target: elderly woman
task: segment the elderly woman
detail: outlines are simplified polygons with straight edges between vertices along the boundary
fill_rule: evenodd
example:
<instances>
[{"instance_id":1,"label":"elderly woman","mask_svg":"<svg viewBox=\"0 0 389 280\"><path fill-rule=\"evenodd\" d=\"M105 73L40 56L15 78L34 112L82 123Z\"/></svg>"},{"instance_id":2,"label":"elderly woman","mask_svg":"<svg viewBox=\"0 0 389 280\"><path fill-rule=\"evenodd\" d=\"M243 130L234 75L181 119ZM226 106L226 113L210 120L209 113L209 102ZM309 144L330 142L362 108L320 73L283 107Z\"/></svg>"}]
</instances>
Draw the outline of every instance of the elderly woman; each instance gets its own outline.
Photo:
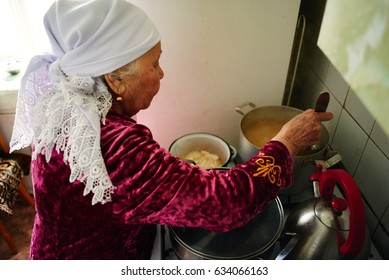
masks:
<instances>
[{"instance_id":1,"label":"elderly woman","mask_svg":"<svg viewBox=\"0 0 389 280\"><path fill-rule=\"evenodd\" d=\"M320 136L320 121L332 119L332 113L316 113L309 109L293 119L252 159L225 172L208 171L197 166L192 166L172 155L155 142L149 129L130 118L140 111L147 108L158 91L164 73L159 63L162 50L160 36L155 26L141 10L124 0L67 1L58 0L50 8L43 20L52 46L53 54L36 56L31 61L22 82L11 144L12 150L33 145L32 175L36 208L30 255L30 259L149 259L156 233L156 224L175 226L201 227L213 231L227 231L244 225L264 209L268 202L276 197L279 190L292 184L292 156L317 142Z\"/></svg>"}]
</instances>

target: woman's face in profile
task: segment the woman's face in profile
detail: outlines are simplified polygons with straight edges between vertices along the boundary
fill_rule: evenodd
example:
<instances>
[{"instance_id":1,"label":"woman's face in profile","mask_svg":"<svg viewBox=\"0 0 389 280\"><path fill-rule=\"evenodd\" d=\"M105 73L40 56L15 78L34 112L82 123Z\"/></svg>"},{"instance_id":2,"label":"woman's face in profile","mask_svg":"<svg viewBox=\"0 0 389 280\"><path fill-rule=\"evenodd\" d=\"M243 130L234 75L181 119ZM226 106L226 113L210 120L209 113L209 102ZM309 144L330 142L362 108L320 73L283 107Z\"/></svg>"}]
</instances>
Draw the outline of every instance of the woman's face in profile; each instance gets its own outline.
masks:
<instances>
[{"instance_id":1,"label":"woman's face in profile","mask_svg":"<svg viewBox=\"0 0 389 280\"><path fill-rule=\"evenodd\" d=\"M160 66L159 61L161 54L161 44L160 42L139 58L137 59L138 67L136 75L123 75L120 79L119 86L113 86L109 83L108 83L112 89L122 97L121 101L113 105L114 110L122 114L133 116L141 110L146 109L149 107L154 96L158 93L160 86L160 80L164 77L164 72ZM123 90L115 90L115 87Z\"/></svg>"}]
</instances>

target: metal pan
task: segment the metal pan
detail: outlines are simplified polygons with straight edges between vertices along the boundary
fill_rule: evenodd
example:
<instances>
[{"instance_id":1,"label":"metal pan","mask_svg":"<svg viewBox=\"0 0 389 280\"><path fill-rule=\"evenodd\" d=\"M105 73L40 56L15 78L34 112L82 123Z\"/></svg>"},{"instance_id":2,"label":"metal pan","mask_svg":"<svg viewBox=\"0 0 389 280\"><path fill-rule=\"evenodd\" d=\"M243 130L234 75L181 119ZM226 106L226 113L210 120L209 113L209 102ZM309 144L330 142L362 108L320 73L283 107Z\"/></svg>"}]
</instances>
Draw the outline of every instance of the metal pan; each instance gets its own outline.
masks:
<instances>
[{"instance_id":1,"label":"metal pan","mask_svg":"<svg viewBox=\"0 0 389 280\"><path fill-rule=\"evenodd\" d=\"M219 233L208 231L202 228L174 227L169 228L170 241L174 251L178 258L184 260L223 259L265 259L269 258L273 251L276 242L281 234L284 223L284 214L282 205L278 197L269 203L264 211L251 220L246 226L229 231Z\"/></svg>"}]
</instances>

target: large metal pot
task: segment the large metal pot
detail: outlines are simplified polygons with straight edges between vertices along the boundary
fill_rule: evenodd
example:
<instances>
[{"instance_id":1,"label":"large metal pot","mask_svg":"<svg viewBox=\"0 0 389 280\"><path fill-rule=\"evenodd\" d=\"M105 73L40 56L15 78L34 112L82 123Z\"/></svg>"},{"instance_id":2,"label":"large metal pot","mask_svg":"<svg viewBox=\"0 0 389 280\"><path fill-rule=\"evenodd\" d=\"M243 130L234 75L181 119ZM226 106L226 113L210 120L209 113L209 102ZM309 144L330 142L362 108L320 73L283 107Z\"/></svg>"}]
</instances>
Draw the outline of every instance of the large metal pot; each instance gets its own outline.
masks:
<instances>
[{"instance_id":1,"label":"large metal pot","mask_svg":"<svg viewBox=\"0 0 389 280\"><path fill-rule=\"evenodd\" d=\"M247 102L237 107L236 111L244 116L241 121L237 161L241 163L246 161L257 154L262 147L262 146L255 143L250 138L250 134L257 125L265 121L276 122L282 124L284 124L303 111L296 108L285 106L270 106L256 107L256 105L250 102ZM308 149L293 157L293 162L294 184L289 188L281 191L280 194L285 195L292 195L300 193L310 188L309 176L316 171L315 164L306 164L311 162L314 163L314 160L325 160L329 142L329 134L327 129L322 124L321 131L321 139L316 149ZM249 112L244 113L243 108L248 106L252 108ZM273 135L266 135L267 143L278 131ZM262 132L258 131L259 135Z\"/></svg>"},{"instance_id":2,"label":"large metal pot","mask_svg":"<svg viewBox=\"0 0 389 280\"><path fill-rule=\"evenodd\" d=\"M281 202L278 197L269 203L262 213L258 215L245 226L226 232L216 233L200 228L178 227L170 227L169 232L171 245L176 255L179 259L186 260L221 259L268 259L273 252L275 244L281 234L284 223L284 214Z\"/></svg>"}]
</instances>

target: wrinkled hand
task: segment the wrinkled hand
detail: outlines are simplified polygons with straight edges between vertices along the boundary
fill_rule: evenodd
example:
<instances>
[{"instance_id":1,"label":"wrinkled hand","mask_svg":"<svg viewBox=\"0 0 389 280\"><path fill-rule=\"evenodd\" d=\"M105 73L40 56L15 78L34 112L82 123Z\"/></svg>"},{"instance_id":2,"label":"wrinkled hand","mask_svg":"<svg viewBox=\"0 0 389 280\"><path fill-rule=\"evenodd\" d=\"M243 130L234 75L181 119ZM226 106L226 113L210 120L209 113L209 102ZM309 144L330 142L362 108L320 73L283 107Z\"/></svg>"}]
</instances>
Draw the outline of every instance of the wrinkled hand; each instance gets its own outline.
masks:
<instances>
[{"instance_id":1,"label":"wrinkled hand","mask_svg":"<svg viewBox=\"0 0 389 280\"><path fill-rule=\"evenodd\" d=\"M309 109L298 115L285 124L277 135L272 139L282 142L288 149L291 155L292 156L297 154L301 151L310 147L313 145L318 143L320 139L321 121L328 121L333 118L333 114L330 112L315 112L313 109Z\"/></svg>"}]
</instances>

